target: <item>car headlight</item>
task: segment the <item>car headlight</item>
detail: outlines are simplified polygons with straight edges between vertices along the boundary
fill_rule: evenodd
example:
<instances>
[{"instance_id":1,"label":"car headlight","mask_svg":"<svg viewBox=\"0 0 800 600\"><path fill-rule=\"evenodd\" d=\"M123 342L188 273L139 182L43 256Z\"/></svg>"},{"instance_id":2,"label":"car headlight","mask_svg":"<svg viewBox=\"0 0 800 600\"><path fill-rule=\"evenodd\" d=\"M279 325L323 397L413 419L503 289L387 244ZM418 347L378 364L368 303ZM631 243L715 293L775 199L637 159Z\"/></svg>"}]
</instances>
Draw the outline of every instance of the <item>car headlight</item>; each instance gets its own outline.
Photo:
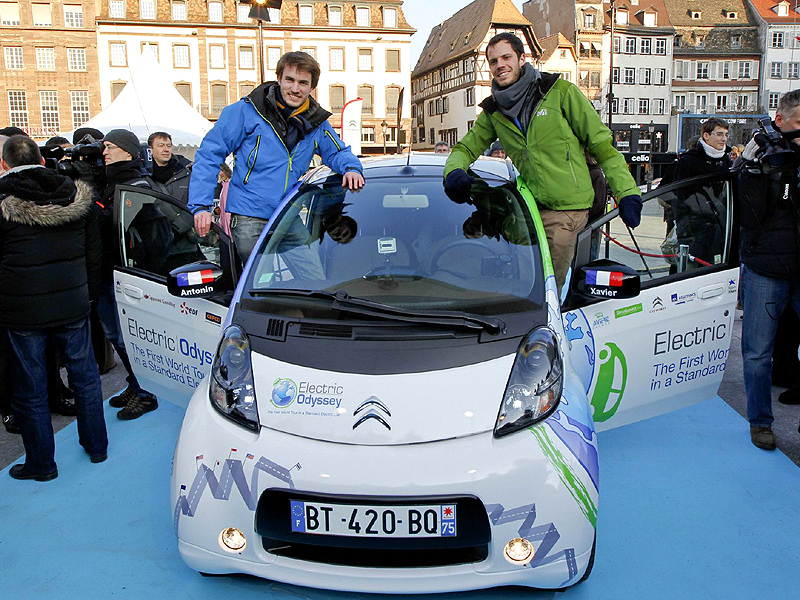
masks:
<instances>
[{"instance_id":1,"label":"car headlight","mask_svg":"<svg viewBox=\"0 0 800 600\"><path fill-rule=\"evenodd\" d=\"M556 335L549 327L539 327L530 332L525 338L519 349L506 387L494 430L495 437L500 437L530 426L552 414L560 400L563 386L563 364Z\"/></svg>"},{"instance_id":2,"label":"car headlight","mask_svg":"<svg viewBox=\"0 0 800 600\"><path fill-rule=\"evenodd\" d=\"M223 332L212 367L209 389L209 395L212 405L225 416L250 429L258 430L259 423L250 352L249 340L245 332L238 325L232 325Z\"/></svg>"}]
</instances>

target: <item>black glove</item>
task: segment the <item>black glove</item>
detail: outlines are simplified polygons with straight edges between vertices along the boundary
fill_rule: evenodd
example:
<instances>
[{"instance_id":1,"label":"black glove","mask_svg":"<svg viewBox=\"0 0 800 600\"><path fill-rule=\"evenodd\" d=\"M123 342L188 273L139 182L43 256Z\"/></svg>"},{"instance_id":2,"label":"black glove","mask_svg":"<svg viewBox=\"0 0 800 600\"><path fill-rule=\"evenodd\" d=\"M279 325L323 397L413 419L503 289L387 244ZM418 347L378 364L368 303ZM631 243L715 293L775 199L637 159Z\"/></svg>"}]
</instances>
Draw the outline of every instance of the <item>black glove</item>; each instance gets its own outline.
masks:
<instances>
[{"instance_id":1,"label":"black glove","mask_svg":"<svg viewBox=\"0 0 800 600\"><path fill-rule=\"evenodd\" d=\"M621 199L619 203L619 213L622 220L628 227L633 228L637 227L641 221L642 204L643 205L641 196L637 195L629 195Z\"/></svg>"},{"instance_id":2,"label":"black glove","mask_svg":"<svg viewBox=\"0 0 800 600\"><path fill-rule=\"evenodd\" d=\"M475 179L471 177L462 169L456 169L448 174L445 180L445 191L450 199L457 203L470 203L470 198L471 188L475 183Z\"/></svg>"}]
</instances>

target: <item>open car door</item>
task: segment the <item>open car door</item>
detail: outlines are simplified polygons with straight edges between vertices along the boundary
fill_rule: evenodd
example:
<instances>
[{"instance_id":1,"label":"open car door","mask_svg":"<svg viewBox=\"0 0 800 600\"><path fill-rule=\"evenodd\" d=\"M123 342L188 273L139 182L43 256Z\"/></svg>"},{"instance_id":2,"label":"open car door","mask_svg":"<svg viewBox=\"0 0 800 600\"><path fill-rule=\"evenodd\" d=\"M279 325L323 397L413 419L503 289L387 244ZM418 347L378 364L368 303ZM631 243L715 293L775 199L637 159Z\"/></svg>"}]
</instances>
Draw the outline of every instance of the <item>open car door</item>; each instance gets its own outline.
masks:
<instances>
[{"instance_id":1,"label":"open car door","mask_svg":"<svg viewBox=\"0 0 800 600\"><path fill-rule=\"evenodd\" d=\"M194 219L183 203L159 192L134 186L117 186L115 201L115 219L120 247L122 267L115 267L115 291L119 317L126 348L136 377L143 388L177 403L187 405L194 390L209 371L235 285L237 276L232 241L215 223L208 235L201 238L194 228ZM225 272L225 290L213 297L198 298L173 296L168 292L167 275L171 270L206 260Z\"/></svg>"},{"instance_id":2,"label":"open car door","mask_svg":"<svg viewBox=\"0 0 800 600\"><path fill-rule=\"evenodd\" d=\"M725 369L731 337L739 281L738 246L734 216L736 173L691 178L645 194L641 225L632 230L623 224L616 209L602 216L579 233L569 289L563 311L572 364L585 386L598 430L610 429L715 397ZM631 273L639 277L640 291L635 297L622 298L623 271Z\"/></svg>"}]
</instances>

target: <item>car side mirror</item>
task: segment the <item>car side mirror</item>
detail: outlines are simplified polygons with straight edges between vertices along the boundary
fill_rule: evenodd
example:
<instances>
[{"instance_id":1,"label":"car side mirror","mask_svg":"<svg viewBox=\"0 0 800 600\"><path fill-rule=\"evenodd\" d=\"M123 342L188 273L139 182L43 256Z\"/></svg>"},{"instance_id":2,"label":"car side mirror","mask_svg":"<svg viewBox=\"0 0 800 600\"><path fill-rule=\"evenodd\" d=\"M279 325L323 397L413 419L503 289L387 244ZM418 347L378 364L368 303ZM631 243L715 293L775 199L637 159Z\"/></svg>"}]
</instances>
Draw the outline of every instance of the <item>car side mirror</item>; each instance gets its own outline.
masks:
<instances>
[{"instance_id":1,"label":"car side mirror","mask_svg":"<svg viewBox=\"0 0 800 600\"><path fill-rule=\"evenodd\" d=\"M229 277L219 265L209 261L200 261L173 269L167 276L167 286L170 294L181 298L204 298L221 294L230 291L232 287Z\"/></svg>"},{"instance_id":2,"label":"car side mirror","mask_svg":"<svg viewBox=\"0 0 800 600\"><path fill-rule=\"evenodd\" d=\"M574 292L585 298L604 299L623 299L637 297L640 292L640 277L634 269L625 265L606 259L598 259L580 267L576 275L576 280L573 287Z\"/></svg>"}]
</instances>

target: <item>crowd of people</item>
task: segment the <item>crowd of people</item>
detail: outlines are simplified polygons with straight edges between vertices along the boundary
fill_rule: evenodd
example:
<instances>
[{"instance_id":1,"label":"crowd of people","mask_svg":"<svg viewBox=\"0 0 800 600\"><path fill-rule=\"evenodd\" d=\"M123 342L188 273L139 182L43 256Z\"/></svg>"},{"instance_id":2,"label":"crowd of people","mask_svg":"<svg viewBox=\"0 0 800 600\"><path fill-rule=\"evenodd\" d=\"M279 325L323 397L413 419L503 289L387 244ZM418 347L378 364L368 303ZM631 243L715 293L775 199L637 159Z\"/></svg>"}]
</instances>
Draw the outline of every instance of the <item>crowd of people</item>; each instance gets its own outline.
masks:
<instances>
[{"instance_id":1,"label":"crowd of people","mask_svg":"<svg viewBox=\"0 0 800 600\"><path fill-rule=\"evenodd\" d=\"M154 132L147 141L150 162L136 134L124 129L76 131L72 142L58 136L44 146L66 152L74 144L102 146L102 163L71 176L47 167L40 148L20 130L0 129L0 331L0 409L6 431L22 433L26 460L10 469L12 478L48 481L58 476L50 411L77 416L80 443L94 464L107 459L108 442L99 373L108 368L107 343L112 346L127 372L127 388L109 401L121 420L134 420L158 408L157 396L142 388L132 368L120 327L112 275L121 258L113 215L116 188L121 184L155 190L183 202L192 215L181 228L203 238L215 220L231 236L243 265L283 194L292 186L307 171L315 154L342 177L341 192L358 192L365 184L361 163L327 121L331 115L310 96L320 77L319 63L305 52L287 52L277 64L277 81L267 82L225 109L191 161L174 153L169 132ZM611 133L578 87L553 74L540 72L527 62L521 39L503 32L488 42L486 56L493 79L491 93L481 104L482 112L468 133L452 147L439 141L434 152L447 155L443 184L450 199L468 203L475 180L467 170L481 154L511 160L536 199L549 246L557 285L563 286L574 252L576 236L599 205L602 212L607 185L619 200L620 219L631 229L640 224L643 199L622 155L613 146ZM757 168L759 148L755 141L740 151L742 236L741 240L744 368L752 442L760 448L773 449L770 364L777 319L789 303L800 314L800 192L797 168L767 174ZM733 164L727 143L728 123L712 117L705 122L698 144L678 158L675 180L732 169ZM713 205L688 215L669 215L678 232L708 246L694 249L698 255L714 251L720 240L702 237L719 211ZM800 90L782 97L774 124L797 153L800 138ZM325 227L328 234L352 238L355 232L340 215ZM464 233L496 229L490 209ZM170 246L179 263L192 255L195 246ZM58 372L66 366L69 385L65 387ZM231 170L226 161L232 156L236 166Z\"/></svg>"}]
</instances>

